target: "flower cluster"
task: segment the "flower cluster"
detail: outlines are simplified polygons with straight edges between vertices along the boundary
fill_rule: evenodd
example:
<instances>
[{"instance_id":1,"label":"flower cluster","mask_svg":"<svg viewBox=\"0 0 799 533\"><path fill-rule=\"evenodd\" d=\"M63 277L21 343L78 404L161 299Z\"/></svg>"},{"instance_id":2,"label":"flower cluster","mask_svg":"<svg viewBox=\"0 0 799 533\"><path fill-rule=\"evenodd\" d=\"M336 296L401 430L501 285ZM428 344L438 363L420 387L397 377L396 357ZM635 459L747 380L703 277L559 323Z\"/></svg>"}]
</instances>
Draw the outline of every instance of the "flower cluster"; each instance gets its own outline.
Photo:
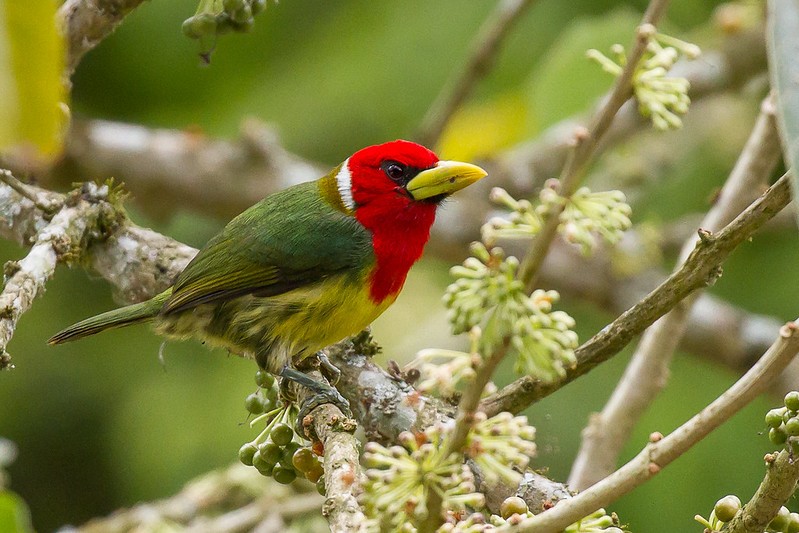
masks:
<instances>
[{"instance_id":1,"label":"flower cluster","mask_svg":"<svg viewBox=\"0 0 799 533\"><path fill-rule=\"evenodd\" d=\"M567 241L579 245L584 255L589 255L599 244L598 236L608 244L615 244L621 239L623 232L631 227L632 223L630 219L631 209L626 202L626 198L623 192L617 190L597 192L592 192L586 187L581 187L565 202L565 206L560 215L559 231ZM557 195L552 182L558 180L550 180L541 192L542 206L546 206L548 196Z\"/></svg>"},{"instance_id":2,"label":"flower cluster","mask_svg":"<svg viewBox=\"0 0 799 533\"><path fill-rule=\"evenodd\" d=\"M669 76L669 72L681 55L692 60L700 55L700 49L696 45L656 32L654 27L647 25L638 30L648 38L646 51L635 70L632 81L633 89L642 115L651 119L653 126L661 130L680 128L682 124L680 116L687 112L690 102L688 95L690 84L686 78ZM587 56L599 63L604 70L617 77L621 74L626 63L626 55L624 46L617 44L610 48L614 59L609 58L597 50L593 49L587 51Z\"/></svg>"},{"instance_id":3,"label":"flower cluster","mask_svg":"<svg viewBox=\"0 0 799 533\"><path fill-rule=\"evenodd\" d=\"M420 376L415 385L417 390L426 394L432 394L440 398L452 398L473 380L476 374L476 369L481 361L478 344L481 336L481 329L477 325L469 331L471 347L469 352L443 349L424 349L418 352L415 358L407 365L406 369L418 369ZM489 383L484 390L484 394L490 394L495 392L496 387L493 383Z\"/></svg>"},{"instance_id":4,"label":"flower cluster","mask_svg":"<svg viewBox=\"0 0 799 533\"><path fill-rule=\"evenodd\" d=\"M526 294L523 284L515 275L520 262L514 257L506 257L500 248L487 249L482 243L474 243L471 248L473 256L466 259L463 264L452 268L451 272L457 279L447 289L444 300L449 309L449 317L455 334L470 330L479 324L482 328L476 351L483 354L493 352L508 338L508 354L517 357L515 368L518 372L529 373L547 381L564 375L566 367L574 363L574 349L577 344L577 336L571 329L576 323L566 312L552 310L552 303L560 298L556 291L537 290L530 295Z\"/></svg>"},{"instance_id":5,"label":"flower cluster","mask_svg":"<svg viewBox=\"0 0 799 533\"><path fill-rule=\"evenodd\" d=\"M540 231L542 223L541 217L530 201L523 199L516 201L508 192L496 186L491 192L489 197L491 201L508 209L509 213L508 218L494 217L481 227L482 240L490 246L499 238L513 239L524 238L530 238Z\"/></svg>"},{"instance_id":6,"label":"flower cluster","mask_svg":"<svg viewBox=\"0 0 799 533\"><path fill-rule=\"evenodd\" d=\"M490 418L486 417L485 413L479 412L475 416L475 423L468 436L465 448L465 455L477 463L485 477L492 481L502 478L511 485L517 485L521 479L521 475L536 451L535 438L535 428L527 424L527 417L517 416L504 412Z\"/></svg>"},{"instance_id":7,"label":"flower cluster","mask_svg":"<svg viewBox=\"0 0 799 533\"><path fill-rule=\"evenodd\" d=\"M453 453L445 456L444 440L451 430L451 425L437 424L418 434L403 432L398 439L399 444L387 448L373 442L366 444L364 457L366 481L363 502L367 515L377 520L376 526L382 531L414 531L413 524L425 519L427 514L426 503L429 492L433 491L441 495L444 508L450 511L464 510L468 507L477 508L484 506L484 496L476 491L475 482L470 469L463 463L461 454Z\"/></svg>"}]
</instances>

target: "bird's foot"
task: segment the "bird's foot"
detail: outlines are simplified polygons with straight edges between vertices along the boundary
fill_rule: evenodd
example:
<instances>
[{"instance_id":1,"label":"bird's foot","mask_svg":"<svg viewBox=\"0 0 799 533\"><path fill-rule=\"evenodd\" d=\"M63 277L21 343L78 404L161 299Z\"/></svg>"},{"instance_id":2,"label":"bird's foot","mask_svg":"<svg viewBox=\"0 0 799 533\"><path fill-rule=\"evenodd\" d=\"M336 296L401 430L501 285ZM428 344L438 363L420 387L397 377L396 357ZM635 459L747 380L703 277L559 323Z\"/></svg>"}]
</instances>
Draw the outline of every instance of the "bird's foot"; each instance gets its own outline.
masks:
<instances>
[{"instance_id":1,"label":"bird's foot","mask_svg":"<svg viewBox=\"0 0 799 533\"><path fill-rule=\"evenodd\" d=\"M318 406L328 403L332 404L339 408L346 417L352 417L352 413L348 401L333 387L328 384L315 380L309 376L287 365L282 370L280 375L283 379L281 386L282 391L286 390L286 385L287 381L292 381L311 390L314 394L305 400L300 407L297 420L297 431L299 435L304 435L303 419Z\"/></svg>"},{"instance_id":2,"label":"bird's foot","mask_svg":"<svg viewBox=\"0 0 799 533\"><path fill-rule=\"evenodd\" d=\"M319 351L316 355L320 365L320 371L330 384L334 386L338 383L342 372L332 363L324 351Z\"/></svg>"}]
</instances>

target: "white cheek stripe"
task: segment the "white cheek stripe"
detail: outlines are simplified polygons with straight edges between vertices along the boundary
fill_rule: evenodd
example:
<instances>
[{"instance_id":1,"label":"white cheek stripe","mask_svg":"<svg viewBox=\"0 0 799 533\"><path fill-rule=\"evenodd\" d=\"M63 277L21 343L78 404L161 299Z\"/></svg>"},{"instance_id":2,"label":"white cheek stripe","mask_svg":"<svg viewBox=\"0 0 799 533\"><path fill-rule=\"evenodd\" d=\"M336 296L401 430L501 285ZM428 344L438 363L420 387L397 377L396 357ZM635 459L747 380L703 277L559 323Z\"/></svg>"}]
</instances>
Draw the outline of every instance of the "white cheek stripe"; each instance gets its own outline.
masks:
<instances>
[{"instance_id":1,"label":"white cheek stripe","mask_svg":"<svg viewBox=\"0 0 799 533\"><path fill-rule=\"evenodd\" d=\"M355 204L352 193L352 187L351 174L348 167L349 158L343 162L340 170L336 176L337 188L343 205L350 211L355 211Z\"/></svg>"}]
</instances>

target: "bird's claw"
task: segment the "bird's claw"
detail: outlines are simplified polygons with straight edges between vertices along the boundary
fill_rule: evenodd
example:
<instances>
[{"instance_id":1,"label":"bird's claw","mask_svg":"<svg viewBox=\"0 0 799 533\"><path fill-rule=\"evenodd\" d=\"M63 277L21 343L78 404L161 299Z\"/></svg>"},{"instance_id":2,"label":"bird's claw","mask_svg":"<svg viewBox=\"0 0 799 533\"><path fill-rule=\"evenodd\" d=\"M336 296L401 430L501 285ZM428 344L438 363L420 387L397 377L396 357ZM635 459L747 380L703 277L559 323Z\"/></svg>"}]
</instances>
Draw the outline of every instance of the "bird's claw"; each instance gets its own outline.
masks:
<instances>
[{"instance_id":1,"label":"bird's claw","mask_svg":"<svg viewBox=\"0 0 799 533\"><path fill-rule=\"evenodd\" d=\"M303 373L286 365L281 372L281 377L284 378L281 384L281 390L287 390L286 383L290 380L303 386L315 393L300 404L296 428L298 435L304 435L303 419L317 407L326 403L330 403L339 408L346 417L351 418L352 414L348 401L333 387L328 384L315 380Z\"/></svg>"},{"instance_id":2,"label":"bird's claw","mask_svg":"<svg viewBox=\"0 0 799 533\"><path fill-rule=\"evenodd\" d=\"M332 363L324 351L321 351L316 354L320 365L320 371L330 384L334 386L338 383L342 372Z\"/></svg>"}]
</instances>

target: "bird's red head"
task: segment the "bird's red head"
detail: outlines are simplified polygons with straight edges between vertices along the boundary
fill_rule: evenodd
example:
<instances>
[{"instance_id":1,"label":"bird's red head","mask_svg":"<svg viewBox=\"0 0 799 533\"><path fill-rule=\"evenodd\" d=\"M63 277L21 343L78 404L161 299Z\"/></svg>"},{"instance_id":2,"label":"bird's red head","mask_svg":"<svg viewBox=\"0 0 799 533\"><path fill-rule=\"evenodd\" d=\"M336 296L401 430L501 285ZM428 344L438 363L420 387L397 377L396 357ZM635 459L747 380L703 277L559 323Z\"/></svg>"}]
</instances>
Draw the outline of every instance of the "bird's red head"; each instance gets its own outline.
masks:
<instances>
[{"instance_id":1,"label":"bird's red head","mask_svg":"<svg viewBox=\"0 0 799 533\"><path fill-rule=\"evenodd\" d=\"M430 150L413 142L398 140L361 149L344 162L336 176L336 182L341 202L372 235L377 266L371 279L371 296L374 301L379 302L398 293L411 266L421 255L435 217L436 208L444 198L485 176L487 172L474 165L451 161L442 161Z\"/></svg>"}]
</instances>

